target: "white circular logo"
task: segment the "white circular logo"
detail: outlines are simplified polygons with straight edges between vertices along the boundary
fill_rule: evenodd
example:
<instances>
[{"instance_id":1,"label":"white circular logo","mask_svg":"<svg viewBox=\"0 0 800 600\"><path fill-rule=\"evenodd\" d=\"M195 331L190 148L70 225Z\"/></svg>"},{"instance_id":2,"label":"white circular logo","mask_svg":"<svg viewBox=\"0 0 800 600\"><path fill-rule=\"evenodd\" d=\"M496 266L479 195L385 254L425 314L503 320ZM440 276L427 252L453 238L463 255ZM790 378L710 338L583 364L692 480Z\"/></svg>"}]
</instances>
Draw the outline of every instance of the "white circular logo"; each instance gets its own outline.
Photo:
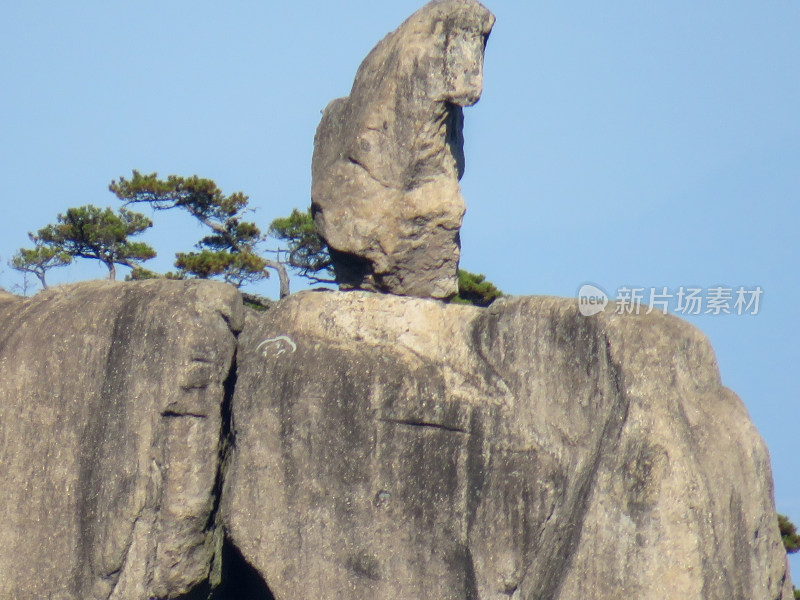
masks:
<instances>
[{"instance_id":1,"label":"white circular logo","mask_svg":"<svg viewBox=\"0 0 800 600\"><path fill-rule=\"evenodd\" d=\"M591 284L583 284L578 292L578 304L580 313L584 316L592 316L603 311L609 302L607 294L603 290L596 286Z\"/></svg>"}]
</instances>

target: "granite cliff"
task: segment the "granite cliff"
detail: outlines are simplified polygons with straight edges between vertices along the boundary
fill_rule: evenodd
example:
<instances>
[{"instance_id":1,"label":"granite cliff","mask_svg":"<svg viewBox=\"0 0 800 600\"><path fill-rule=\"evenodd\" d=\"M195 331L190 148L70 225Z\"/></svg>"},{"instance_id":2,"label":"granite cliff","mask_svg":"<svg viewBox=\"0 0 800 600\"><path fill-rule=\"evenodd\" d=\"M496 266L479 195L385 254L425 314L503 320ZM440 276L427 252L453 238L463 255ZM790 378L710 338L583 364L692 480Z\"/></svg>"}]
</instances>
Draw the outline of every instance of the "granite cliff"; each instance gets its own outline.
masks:
<instances>
[{"instance_id":1,"label":"granite cliff","mask_svg":"<svg viewBox=\"0 0 800 600\"><path fill-rule=\"evenodd\" d=\"M584 599L640 598L789 600L791 585L776 522L768 455L740 400L720 383L712 349L699 332L679 319L661 315L579 315L576 300L541 297L502 299L487 309L363 292L309 292L292 295L264 313L245 310L236 289L212 282L153 281L134 283L90 282L55 288L29 299L0 295L0 597L69 599L232 598Z\"/></svg>"}]
</instances>

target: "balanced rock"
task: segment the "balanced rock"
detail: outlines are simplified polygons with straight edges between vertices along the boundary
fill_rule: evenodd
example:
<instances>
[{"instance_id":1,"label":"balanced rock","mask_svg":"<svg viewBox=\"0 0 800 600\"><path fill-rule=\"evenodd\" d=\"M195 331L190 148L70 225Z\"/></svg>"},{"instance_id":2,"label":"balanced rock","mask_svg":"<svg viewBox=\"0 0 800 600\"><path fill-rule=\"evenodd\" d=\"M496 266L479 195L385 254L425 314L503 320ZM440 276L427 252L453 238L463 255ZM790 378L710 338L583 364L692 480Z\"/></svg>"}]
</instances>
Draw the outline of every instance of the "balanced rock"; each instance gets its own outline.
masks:
<instances>
[{"instance_id":1,"label":"balanced rock","mask_svg":"<svg viewBox=\"0 0 800 600\"><path fill-rule=\"evenodd\" d=\"M460 252L459 232L465 208L458 182L464 171L462 107L477 103L482 91L483 55L485 44L494 23L494 16L476 0L434 0L410 17L372 50L358 69L350 95L330 102L316 132L312 168L312 210L316 229L329 246L338 283L342 289L355 288L418 297L446 298L457 294L457 270Z\"/></svg>"}]
</instances>

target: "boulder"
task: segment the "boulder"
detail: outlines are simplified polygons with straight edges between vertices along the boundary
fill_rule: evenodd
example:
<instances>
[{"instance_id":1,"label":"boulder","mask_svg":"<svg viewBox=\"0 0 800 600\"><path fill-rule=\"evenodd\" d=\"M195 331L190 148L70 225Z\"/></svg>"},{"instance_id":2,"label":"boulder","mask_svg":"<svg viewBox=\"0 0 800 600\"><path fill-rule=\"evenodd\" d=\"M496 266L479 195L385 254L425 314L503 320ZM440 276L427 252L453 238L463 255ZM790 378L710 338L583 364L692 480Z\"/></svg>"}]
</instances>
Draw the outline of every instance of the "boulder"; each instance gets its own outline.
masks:
<instances>
[{"instance_id":1,"label":"boulder","mask_svg":"<svg viewBox=\"0 0 800 600\"><path fill-rule=\"evenodd\" d=\"M791 599L791 585L776 520L767 450L737 396L721 385L712 348L696 329L676 318L659 314L619 316L610 310L588 318L579 313L576 300L536 297L497 301L488 309L358 292L295 294L249 322L239 340L238 379L233 404L236 441L225 483L222 513L232 543L265 579L276 598L559 600L649 598L684 600Z\"/></svg>"},{"instance_id":2,"label":"boulder","mask_svg":"<svg viewBox=\"0 0 800 600\"><path fill-rule=\"evenodd\" d=\"M434 0L412 15L399 28L385 37L369 54L358 69L350 95L330 102L316 132L312 168L312 210L316 230L329 246L338 283L343 290L355 288L418 297L446 298L457 294L457 270L460 251L459 232L465 208L458 184L464 170L462 107L477 103L482 91L483 51L495 18L483 5L473 0Z\"/></svg>"},{"instance_id":3,"label":"boulder","mask_svg":"<svg viewBox=\"0 0 800 600\"><path fill-rule=\"evenodd\" d=\"M0 464L3 470L0 491L0 572L3 598L71 600L148 600L152 598L175 598L218 577L212 570L221 552L222 536L216 518L221 482L221 458L225 445L225 399L232 391L236 336L243 324L243 304L235 289L221 283L155 280L135 283L91 282L53 288L29 299L0 297Z\"/></svg>"}]
</instances>

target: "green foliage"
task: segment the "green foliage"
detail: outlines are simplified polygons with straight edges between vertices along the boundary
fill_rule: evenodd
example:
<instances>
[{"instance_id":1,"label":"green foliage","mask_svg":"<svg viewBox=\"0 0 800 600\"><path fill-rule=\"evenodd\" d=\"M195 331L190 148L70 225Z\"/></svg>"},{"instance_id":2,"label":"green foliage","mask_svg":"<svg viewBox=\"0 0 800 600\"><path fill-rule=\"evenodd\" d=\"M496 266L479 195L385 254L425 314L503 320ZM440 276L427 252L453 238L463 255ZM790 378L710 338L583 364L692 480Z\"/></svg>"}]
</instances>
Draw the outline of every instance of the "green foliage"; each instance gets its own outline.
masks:
<instances>
[{"instance_id":1,"label":"green foliage","mask_svg":"<svg viewBox=\"0 0 800 600\"><path fill-rule=\"evenodd\" d=\"M68 265L72 262L72 256L58 247L45 245L37 236L29 233L29 237L34 244L34 248L30 249L20 248L8 264L16 270L25 273L31 273L39 279L43 289L47 289L46 272L50 269Z\"/></svg>"},{"instance_id":2,"label":"green foliage","mask_svg":"<svg viewBox=\"0 0 800 600\"><path fill-rule=\"evenodd\" d=\"M125 276L125 281L137 281L153 279L160 279L179 280L186 279L184 275L180 273L169 272L162 274L140 267L135 267Z\"/></svg>"},{"instance_id":3,"label":"green foliage","mask_svg":"<svg viewBox=\"0 0 800 600\"><path fill-rule=\"evenodd\" d=\"M140 234L152 225L151 220L141 214L129 211L123 208L117 214L109 208L101 209L91 205L68 209L65 214L59 214L56 224L49 225L39 230L34 239L55 252L75 257L97 259L108 267L110 280L115 278L115 265L119 264L134 268L140 262L155 257L155 251L145 243L128 241L128 237Z\"/></svg>"},{"instance_id":4,"label":"green foliage","mask_svg":"<svg viewBox=\"0 0 800 600\"><path fill-rule=\"evenodd\" d=\"M247 207L248 197L240 192L225 196L213 181L196 176L186 177L171 175L165 180L159 180L156 172L145 176L133 169L131 180L127 180L123 177L109 185L109 190L126 203L147 203L157 210L161 210L179 207L184 209L203 222L207 220L219 224L225 223L232 218L238 218Z\"/></svg>"},{"instance_id":5,"label":"green foliage","mask_svg":"<svg viewBox=\"0 0 800 600\"><path fill-rule=\"evenodd\" d=\"M257 247L264 239L258 227L253 223L242 218L248 207L248 197L240 192L225 196L213 181L196 176L186 177L171 175L164 179L159 179L157 173L142 174L134 170L130 179L122 177L110 183L109 188L124 204L147 203L155 210L180 208L188 212L212 231L197 243L197 252L177 253L175 264L179 271L179 277L220 278L239 287L266 278L268 268L276 269L281 280L281 298L289 294L289 283L283 263L269 260L259 254ZM287 256L285 263L303 277L319 283L335 283L335 276L328 248L324 241L315 231L311 212L294 209L289 216L272 220L268 234L286 245L277 252ZM503 294L483 276L459 270L459 292L452 302L487 306ZM143 270L131 273L131 279L153 277L152 273Z\"/></svg>"},{"instance_id":6,"label":"green foliage","mask_svg":"<svg viewBox=\"0 0 800 600\"><path fill-rule=\"evenodd\" d=\"M458 273L458 295L450 301L459 304L470 304L483 307L488 306L498 298L503 297L503 293L490 282L486 280L484 275L472 273L459 268Z\"/></svg>"},{"instance_id":7,"label":"green foliage","mask_svg":"<svg viewBox=\"0 0 800 600\"><path fill-rule=\"evenodd\" d=\"M325 242L315 231L310 209L304 212L294 209L288 217L273 220L269 229L269 234L276 239L286 242L288 257L287 263L302 276L316 282L327 283L336 283L331 260Z\"/></svg>"},{"instance_id":8,"label":"green foliage","mask_svg":"<svg viewBox=\"0 0 800 600\"><path fill-rule=\"evenodd\" d=\"M799 552L800 548L800 536L797 531L796 526L789 520L787 516L779 514L778 519L779 529L784 546L788 554Z\"/></svg>"},{"instance_id":9,"label":"green foliage","mask_svg":"<svg viewBox=\"0 0 800 600\"><path fill-rule=\"evenodd\" d=\"M182 208L212 230L211 234L201 239L197 244L198 252L177 253L175 265L184 277L208 278L217 277L238 287L268 278L269 274L266 268L280 268L270 261L258 255L257 246L264 239L256 224L242 219L248 205L248 197L241 192L225 195L212 180L200 178L196 176L186 177L171 175L165 180L159 179L156 172L145 176L134 170L130 181L122 177L117 181L112 181L109 188L118 198L126 203L146 203L156 210Z\"/></svg>"},{"instance_id":10,"label":"green foliage","mask_svg":"<svg viewBox=\"0 0 800 600\"><path fill-rule=\"evenodd\" d=\"M265 278L265 271L266 261L248 248L238 251L226 249L211 250L204 248L199 252L183 253L177 253L175 265L181 272L203 279L219 276L225 281L239 287L247 283L255 282Z\"/></svg>"},{"instance_id":11,"label":"green foliage","mask_svg":"<svg viewBox=\"0 0 800 600\"><path fill-rule=\"evenodd\" d=\"M316 282L335 283L335 276L329 253L325 242L315 231L311 209L304 212L294 209L288 217L273 220L269 229L269 235L287 243L288 264L302 276ZM486 280L484 275L475 274L459 269L458 274L458 282L459 294L450 302L483 306L488 306L496 299L504 295L490 282Z\"/></svg>"},{"instance_id":12,"label":"green foliage","mask_svg":"<svg viewBox=\"0 0 800 600\"><path fill-rule=\"evenodd\" d=\"M245 306L259 312L264 312L274 305L274 302L263 296L250 293L244 292L242 293L244 304Z\"/></svg>"},{"instance_id":13,"label":"green foliage","mask_svg":"<svg viewBox=\"0 0 800 600\"><path fill-rule=\"evenodd\" d=\"M791 522L787 516L778 514L778 524L783 544L786 550L787 554L795 553L800 551L800 536L797 531L796 526ZM795 600L800 600L800 590L793 588L793 593Z\"/></svg>"}]
</instances>

